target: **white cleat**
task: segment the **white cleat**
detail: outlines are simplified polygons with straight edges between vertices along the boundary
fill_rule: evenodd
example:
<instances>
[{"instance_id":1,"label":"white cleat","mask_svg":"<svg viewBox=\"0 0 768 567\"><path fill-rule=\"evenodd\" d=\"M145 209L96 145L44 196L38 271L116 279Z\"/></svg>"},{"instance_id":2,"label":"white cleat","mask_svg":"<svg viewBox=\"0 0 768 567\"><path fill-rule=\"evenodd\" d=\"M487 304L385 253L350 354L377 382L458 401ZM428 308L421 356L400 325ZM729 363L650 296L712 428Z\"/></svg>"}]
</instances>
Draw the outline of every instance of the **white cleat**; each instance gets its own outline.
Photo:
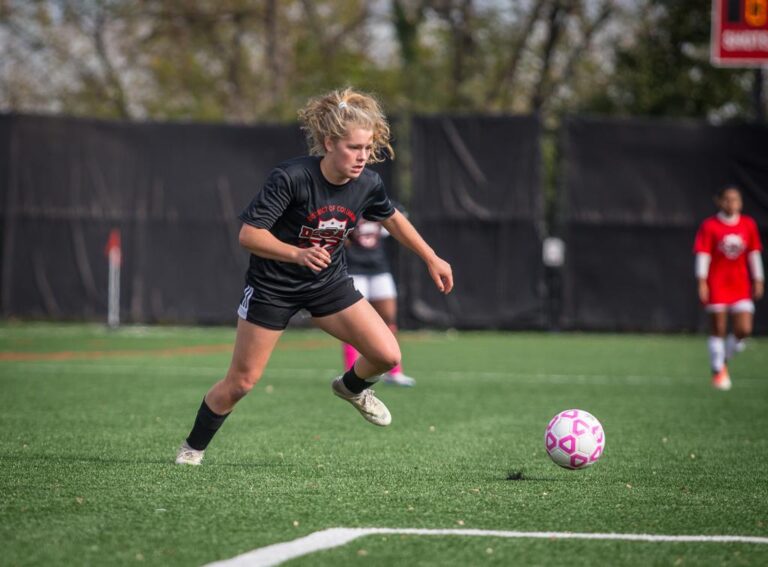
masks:
<instances>
[{"instance_id":1,"label":"white cleat","mask_svg":"<svg viewBox=\"0 0 768 567\"><path fill-rule=\"evenodd\" d=\"M374 391L369 388L358 394L351 393L344 384L340 375L339 377L333 380L331 386L334 394L339 397L347 401L355 407L366 420L378 426L388 426L392 420L390 412L384 404L374 395Z\"/></svg>"},{"instance_id":2,"label":"white cleat","mask_svg":"<svg viewBox=\"0 0 768 567\"><path fill-rule=\"evenodd\" d=\"M189 465L194 465L196 466L201 465L205 450L196 450L189 446L186 441L184 441L178 451L175 461L176 464Z\"/></svg>"},{"instance_id":3,"label":"white cleat","mask_svg":"<svg viewBox=\"0 0 768 567\"><path fill-rule=\"evenodd\" d=\"M389 372L382 375L381 381L385 383L406 387L411 387L415 386L416 382L414 378L408 376L401 372L397 373L393 373Z\"/></svg>"}]
</instances>

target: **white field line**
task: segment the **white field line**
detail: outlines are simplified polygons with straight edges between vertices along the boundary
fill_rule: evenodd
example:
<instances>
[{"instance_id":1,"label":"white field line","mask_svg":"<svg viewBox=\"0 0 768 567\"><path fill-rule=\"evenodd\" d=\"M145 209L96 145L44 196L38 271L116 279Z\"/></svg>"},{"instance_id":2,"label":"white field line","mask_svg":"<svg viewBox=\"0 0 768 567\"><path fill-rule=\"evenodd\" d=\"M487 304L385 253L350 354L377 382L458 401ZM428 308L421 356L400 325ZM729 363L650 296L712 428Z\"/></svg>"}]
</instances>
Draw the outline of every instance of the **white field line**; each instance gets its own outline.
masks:
<instances>
[{"instance_id":1,"label":"white field line","mask_svg":"<svg viewBox=\"0 0 768 567\"><path fill-rule=\"evenodd\" d=\"M532 373L506 372L443 371L432 369L419 375L432 377L463 380L471 379L490 380L508 379L534 383L539 382L554 384L630 385L643 386L670 386L682 383L698 384L707 382L707 376L612 375L598 374ZM142 373L151 372L151 374L218 376L226 371L225 365L213 366L155 365L148 361L143 364L113 364L63 361L59 362L8 361L0 363L0 377L4 372L21 371L51 372L57 374L82 374L87 375L100 374L106 377L112 374L123 373ZM265 377L323 378L335 376L340 372L339 368L266 368ZM763 379L744 378L738 380L739 385L756 385L765 383Z\"/></svg>"},{"instance_id":2,"label":"white field line","mask_svg":"<svg viewBox=\"0 0 768 567\"><path fill-rule=\"evenodd\" d=\"M533 532L463 529L360 528L329 528L292 541L266 546L229 559L208 564L204 567L266 567L275 566L292 559L320 551L345 545L358 538L378 534L393 534L443 536L461 536L510 538L560 539L611 540L650 542L732 543L768 544L768 537L711 535L663 535L641 534L556 532Z\"/></svg>"}]
</instances>

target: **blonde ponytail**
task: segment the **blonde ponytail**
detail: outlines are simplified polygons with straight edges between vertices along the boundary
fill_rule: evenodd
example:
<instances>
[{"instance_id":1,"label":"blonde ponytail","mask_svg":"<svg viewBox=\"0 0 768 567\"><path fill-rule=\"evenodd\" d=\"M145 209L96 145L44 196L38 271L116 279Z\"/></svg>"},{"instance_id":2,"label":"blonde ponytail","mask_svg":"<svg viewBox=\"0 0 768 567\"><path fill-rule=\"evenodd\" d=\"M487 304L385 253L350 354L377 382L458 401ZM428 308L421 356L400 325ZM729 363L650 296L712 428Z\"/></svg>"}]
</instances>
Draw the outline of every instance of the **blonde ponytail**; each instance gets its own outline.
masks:
<instances>
[{"instance_id":1,"label":"blonde ponytail","mask_svg":"<svg viewBox=\"0 0 768 567\"><path fill-rule=\"evenodd\" d=\"M351 88L335 90L321 96L310 99L298 115L301 127L305 134L311 155L325 155L324 142L327 136L334 140L339 140L346 136L350 127L369 129L373 132L373 146L368 163L383 162L387 157L394 159L394 151L390 143L390 126L378 102L372 95L356 91Z\"/></svg>"}]
</instances>

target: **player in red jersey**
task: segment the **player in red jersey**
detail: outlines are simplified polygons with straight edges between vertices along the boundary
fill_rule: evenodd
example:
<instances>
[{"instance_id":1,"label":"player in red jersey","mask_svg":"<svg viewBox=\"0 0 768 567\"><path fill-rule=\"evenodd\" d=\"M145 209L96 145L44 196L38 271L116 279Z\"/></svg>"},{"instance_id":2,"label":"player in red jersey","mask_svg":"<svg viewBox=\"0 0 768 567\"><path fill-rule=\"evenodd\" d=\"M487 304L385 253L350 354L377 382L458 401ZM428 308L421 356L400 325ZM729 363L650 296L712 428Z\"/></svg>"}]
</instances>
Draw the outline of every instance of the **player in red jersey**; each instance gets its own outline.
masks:
<instances>
[{"instance_id":1,"label":"player in red jersey","mask_svg":"<svg viewBox=\"0 0 768 567\"><path fill-rule=\"evenodd\" d=\"M743 340L752 333L754 302L762 297L764 290L764 275L761 253L762 247L756 223L752 218L742 214L742 197L740 189L734 185L728 185L718 193L716 201L720 210L717 214L703 221L696 236L694 250L696 257L696 275L698 282L698 295L710 318L710 335L708 343L714 387L721 390L730 390L731 382L726 363L734 355L743 349ZM730 313L732 332L725 337Z\"/></svg>"}]
</instances>

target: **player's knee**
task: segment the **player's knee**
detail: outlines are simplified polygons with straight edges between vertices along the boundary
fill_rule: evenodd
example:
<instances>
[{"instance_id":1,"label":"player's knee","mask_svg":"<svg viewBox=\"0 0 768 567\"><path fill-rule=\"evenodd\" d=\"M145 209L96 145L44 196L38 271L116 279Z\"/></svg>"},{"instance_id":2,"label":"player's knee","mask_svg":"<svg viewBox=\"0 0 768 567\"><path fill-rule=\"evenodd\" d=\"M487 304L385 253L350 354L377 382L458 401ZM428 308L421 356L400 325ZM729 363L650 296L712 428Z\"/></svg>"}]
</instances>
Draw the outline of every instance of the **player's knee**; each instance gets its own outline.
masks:
<instances>
[{"instance_id":1,"label":"player's knee","mask_svg":"<svg viewBox=\"0 0 768 567\"><path fill-rule=\"evenodd\" d=\"M744 327L734 329L734 334L737 339L741 340L747 338L752 335L752 330L751 326L742 326Z\"/></svg>"},{"instance_id":2,"label":"player's knee","mask_svg":"<svg viewBox=\"0 0 768 567\"><path fill-rule=\"evenodd\" d=\"M733 334L740 340L749 337L752 333L752 328L753 326L751 320L745 317L740 320L735 321L733 327Z\"/></svg>"},{"instance_id":3,"label":"player's knee","mask_svg":"<svg viewBox=\"0 0 768 567\"><path fill-rule=\"evenodd\" d=\"M261 375L257 373L244 371L230 371L227 380L231 397L236 401L241 399L247 395L254 387L261 377Z\"/></svg>"},{"instance_id":4,"label":"player's knee","mask_svg":"<svg viewBox=\"0 0 768 567\"><path fill-rule=\"evenodd\" d=\"M395 343L395 345L380 352L376 363L387 371L399 364L401 359L401 355L399 347Z\"/></svg>"}]
</instances>

